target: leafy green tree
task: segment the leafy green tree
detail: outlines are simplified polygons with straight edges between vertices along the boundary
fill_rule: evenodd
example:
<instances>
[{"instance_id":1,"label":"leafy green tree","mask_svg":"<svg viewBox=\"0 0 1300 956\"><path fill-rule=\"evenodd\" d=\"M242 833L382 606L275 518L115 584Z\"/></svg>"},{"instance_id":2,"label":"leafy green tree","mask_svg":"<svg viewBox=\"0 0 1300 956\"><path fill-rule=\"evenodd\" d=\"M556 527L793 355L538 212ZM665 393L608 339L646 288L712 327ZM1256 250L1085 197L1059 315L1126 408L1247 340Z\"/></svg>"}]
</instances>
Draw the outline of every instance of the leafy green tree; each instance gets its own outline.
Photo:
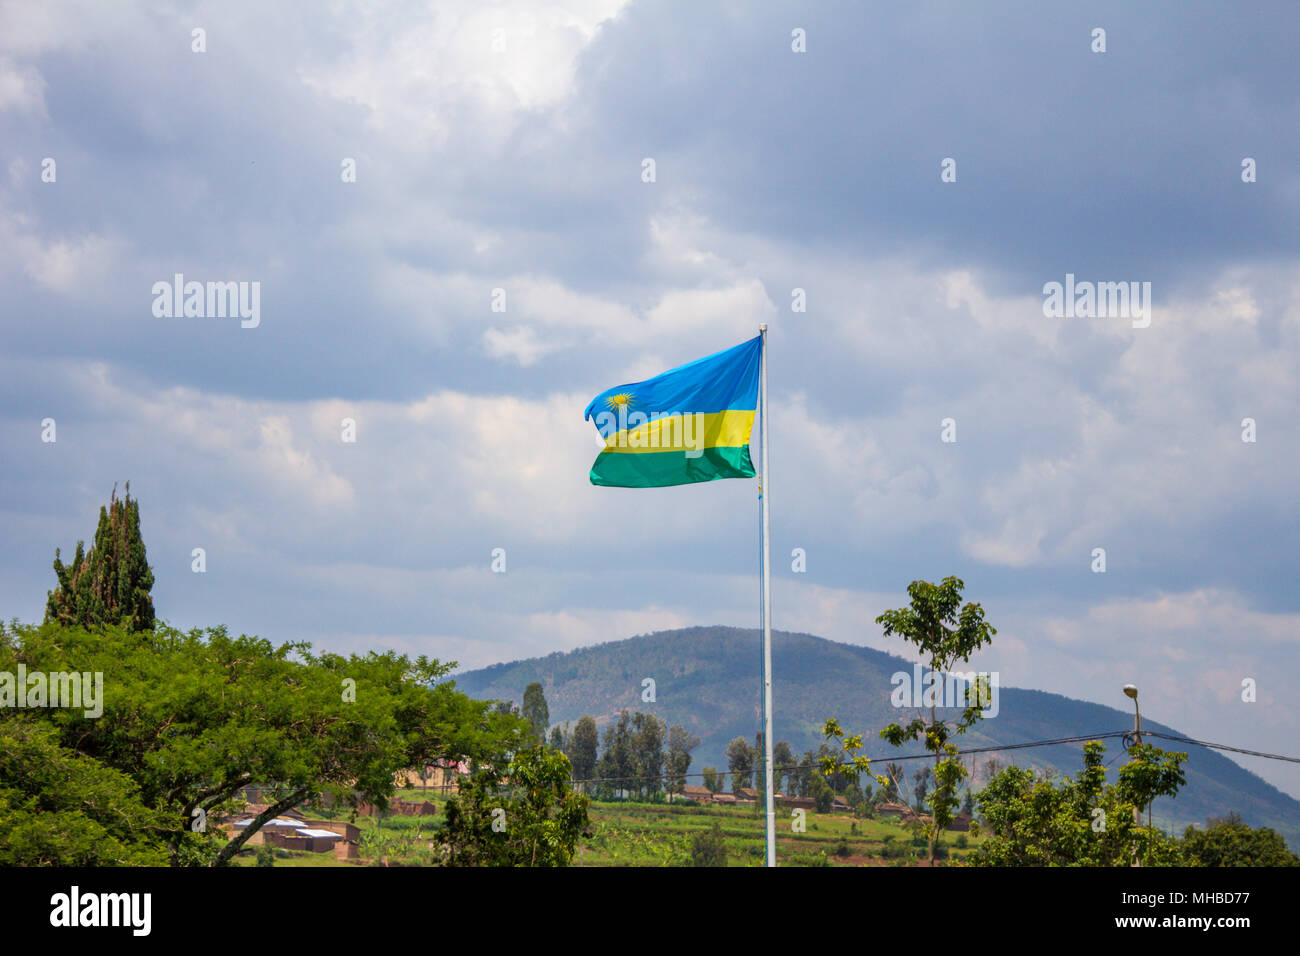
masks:
<instances>
[{"instance_id":1,"label":"leafy green tree","mask_svg":"<svg viewBox=\"0 0 1300 956\"><path fill-rule=\"evenodd\" d=\"M973 789L968 786L965 791L961 808L961 812L973 818L975 811L975 801Z\"/></svg>"},{"instance_id":2,"label":"leafy green tree","mask_svg":"<svg viewBox=\"0 0 1300 956\"><path fill-rule=\"evenodd\" d=\"M447 804L445 820L438 837L445 849L448 866L568 866L572 861L578 839L587 832L589 799L569 788L572 766L566 755L539 746L517 751L504 773L491 767L478 771Z\"/></svg>"},{"instance_id":3,"label":"leafy green tree","mask_svg":"<svg viewBox=\"0 0 1300 956\"><path fill-rule=\"evenodd\" d=\"M1283 837L1270 828L1253 829L1244 823L1239 814L1232 812L1228 817L1211 819L1204 830L1191 826L1186 828L1182 841L1182 848L1188 864L1212 867L1255 867L1300 866L1300 857L1290 851Z\"/></svg>"},{"instance_id":4,"label":"leafy green tree","mask_svg":"<svg viewBox=\"0 0 1300 956\"><path fill-rule=\"evenodd\" d=\"M702 768L703 785L712 793L717 793L721 791L724 783L724 775L719 773L715 767L709 766Z\"/></svg>"},{"instance_id":5,"label":"leafy green tree","mask_svg":"<svg viewBox=\"0 0 1300 956\"><path fill-rule=\"evenodd\" d=\"M779 793L783 791L788 794L793 794L797 786L798 772L796 768L797 760L788 741L780 740L773 745L773 767L774 785ZM783 778L786 782L782 787Z\"/></svg>"},{"instance_id":6,"label":"leafy green tree","mask_svg":"<svg viewBox=\"0 0 1300 956\"><path fill-rule=\"evenodd\" d=\"M737 736L731 740L726 749L726 755L732 780L732 793L738 793L740 789L751 786L751 781L755 763L753 747L743 737Z\"/></svg>"},{"instance_id":7,"label":"leafy green tree","mask_svg":"<svg viewBox=\"0 0 1300 956\"><path fill-rule=\"evenodd\" d=\"M546 738L546 731L549 725L549 710L545 699L543 685L539 682L531 682L525 689L521 714L530 723L533 740L537 743L543 743Z\"/></svg>"},{"instance_id":8,"label":"leafy green tree","mask_svg":"<svg viewBox=\"0 0 1300 956\"><path fill-rule=\"evenodd\" d=\"M635 779L629 782L639 798L654 797L662 793L664 784L664 747L667 730L665 722L652 714L637 712L632 717L631 731L634 766L631 774Z\"/></svg>"},{"instance_id":9,"label":"leafy green tree","mask_svg":"<svg viewBox=\"0 0 1300 956\"><path fill-rule=\"evenodd\" d=\"M811 750L807 750L800 761L798 775L798 796L804 798L813 797L813 780L820 774L817 772L818 762L817 754Z\"/></svg>"},{"instance_id":10,"label":"leafy green tree","mask_svg":"<svg viewBox=\"0 0 1300 956\"><path fill-rule=\"evenodd\" d=\"M602 743L602 753L597 765L597 776L600 781L598 792L605 799L622 796L634 783L633 779L636 775L636 756L634 750L631 715L626 711L622 711L616 721L606 726Z\"/></svg>"},{"instance_id":11,"label":"leafy green tree","mask_svg":"<svg viewBox=\"0 0 1300 956\"><path fill-rule=\"evenodd\" d=\"M549 745L552 750L563 752L567 752L567 743L566 736L562 728L558 725L551 728L550 741Z\"/></svg>"},{"instance_id":12,"label":"leafy green tree","mask_svg":"<svg viewBox=\"0 0 1300 956\"><path fill-rule=\"evenodd\" d=\"M932 680L943 680L959 661L968 661L971 654L990 643L997 630L985 621L983 608L978 603L960 601L964 583L951 575L937 585L919 580L909 584L910 606L885 612L876 619L887 637L895 635L916 646L928 659ZM949 741L953 733L962 734L981 718L989 690L981 677L966 686L966 705L954 727L939 717L935 695L930 695L929 722L919 715L905 726L894 722L880 731L880 736L898 748L909 741L920 740L933 755L933 789L928 800L933 821L926 827L931 865L937 858L936 848L939 835L950 826L958 802L957 789L967 773L957 756L957 747ZM844 753L822 760L823 772L828 774L847 768L857 772L870 772L870 761L861 755L861 734L846 737L835 719L829 719L824 728L824 735L839 740Z\"/></svg>"},{"instance_id":13,"label":"leafy green tree","mask_svg":"<svg viewBox=\"0 0 1300 956\"><path fill-rule=\"evenodd\" d=\"M670 728L668 736L667 754L668 792L673 793L681 793L685 785L691 761L691 752L702 743L700 738L691 734L682 727L675 725Z\"/></svg>"},{"instance_id":14,"label":"leafy green tree","mask_svg":"<svg viewBox=\"0 0 1300 956\"><path fill-rule=\"evenodd\" d=\"M522 743L526 726L519 719L489 712L489 704L471 700L443 678L455 665L372 652L363 656L313 655L308 644L279 645L250 636L230 637L224 628L182 632L161 624L134 632L113 624L90 630L49 622L38 627L18 626L0 632L0 670L67 671L105 674L100 717L87 716L84 709L56 707L22 712L21 719L51 727L59 744L130 778L144 806L162 815L167 825L160 831L172 865L225 865L267 820L326 794L348 804L363 801L385 808L401 772L441 760L464 759L496 764ZM215 822L242 807L238 792L253 785L270 790L269 806L246 828L229 837ZM116 832L120 842L129 842L124 829ZM128 827L129 816L114 825Z\"/></svg>"},{"instance_id":15,"label":"leafy green tree","mask_svg":"<svg viewBox=\"0 0 1300 956\"><path fill-rule=\"evenodd\" d=\"M998 772L977 797L985 823L979 829L989 837L968 859L975 865L1010 866L1129 866L1138 858L1148 865L1179 865L1184 859L1176 841L1134 821L1134 809L1159 796L1174 796L1186 780L1181 768L1188 756L1183 753L1169 753L1149 745L1137 745L1130 750L1131 761L1120 768L1117 784L1105 784L1104 745L1097 740L1084 744L1084 766L1076 779L1055 780L1050 774L1039 778L1030 770L1012 765Z\"/></svg>"},{"instance_id":16,"label":"leafy green tree","mask_svg":"<svg viewBox=\"0 0 1300 956\"><path fill-rule=\"evenodd\" d=\"M835 795L833 790L822 774L814 773L811 778L811 795L815 802L815 807L818 813L827 813L831 811Z\"/></svg>"},{"instance_id":17,"label":"leafy green tree","mask_svg":"<svg viewBox=\"0 0 1300 956\"><path fill-rule=\"evenodd\" d=\"M850 772L833 768L829 774L822 774L824 781L828 783L833 794L844 795L854 780L854 775ZM817 761L819 766L825 764L828 758L834 757L834 751L827 744L821 743L817 752Z\"/></svg>"},{"instance_id":18,"label":"leafy green tree","mask_svg":"<svg viewBox=\"0 0 1300 956\"><path fill-rule=\"evenodd\" d=\"M583 715L574 728L570 750L570 756L573 767L574 779L584 781L592 779L595 775L598 746L598 732L594 718L588 715Z\"/></svg>"},{"instance_id":19,"label":"leafy green tree","mask_svg":"<svg viewBox=\"0 0 1300 956\"><path fill-rule=\"evenodd\" d=\"M138 501L130 497L128 481L125 498L118 500L114 486L108 508L101 507L94 543L89 552L84 551L84 542L78 541L72 566L64 565L57 548L53 566L59 585L47 595L46 621L92 628L115 623L131 631L147 630L153 627L155 619L151 591L155 578L147 563L145 547L140 532Z\"/></svg>"},{"instance_id":20,"label":"leafy green tree","mask_svg":"<svg viewBox=\"0 0 1300 956\"><path fill-rule=\"evenodd\" d=\"M715 821L710 830L698 832L692 839L690 852L693 866L698 867L727 867L727 855L725 839L719 823Z\"/></svg>"},{"instance_id":21,"label":"leafy green tree","mask_svg":"<svg viewBox=\"0 0 1300 956\"><path fill-rule=\"evenodd\" d=\"M0 719L0 866L102 866L123 865L164 866L169 860L166 838L170 822L164 814L144 805L136 783L125 774L60 744L56 728L42 722L11 717Z\"/></svg>"}]
</instances>

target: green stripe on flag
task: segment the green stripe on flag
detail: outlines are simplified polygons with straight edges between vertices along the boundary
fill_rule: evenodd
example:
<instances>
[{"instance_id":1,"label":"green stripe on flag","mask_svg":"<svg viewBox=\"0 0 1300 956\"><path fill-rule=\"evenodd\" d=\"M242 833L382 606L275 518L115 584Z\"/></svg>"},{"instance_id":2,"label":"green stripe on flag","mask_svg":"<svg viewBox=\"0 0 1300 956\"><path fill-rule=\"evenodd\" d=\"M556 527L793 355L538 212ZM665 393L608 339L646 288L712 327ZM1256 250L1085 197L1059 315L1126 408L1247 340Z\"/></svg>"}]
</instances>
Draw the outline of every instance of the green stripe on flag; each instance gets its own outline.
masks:
<instances>
[{"instance_id":1,"label":"green stripe on flag","mask_svg":"<svg viewBox=\"0 0 1300 956\"><path fill-rule=\"evenodd\" d=\"M756 475L747 445L739 447L715 447L703 449L698 457L689 457L682 451L627 453L615 451L605 451L599 454L591 469L590 480L593 485L624 487L661 487L730 478L750 478Z\"/></svg>"}]
</instances>

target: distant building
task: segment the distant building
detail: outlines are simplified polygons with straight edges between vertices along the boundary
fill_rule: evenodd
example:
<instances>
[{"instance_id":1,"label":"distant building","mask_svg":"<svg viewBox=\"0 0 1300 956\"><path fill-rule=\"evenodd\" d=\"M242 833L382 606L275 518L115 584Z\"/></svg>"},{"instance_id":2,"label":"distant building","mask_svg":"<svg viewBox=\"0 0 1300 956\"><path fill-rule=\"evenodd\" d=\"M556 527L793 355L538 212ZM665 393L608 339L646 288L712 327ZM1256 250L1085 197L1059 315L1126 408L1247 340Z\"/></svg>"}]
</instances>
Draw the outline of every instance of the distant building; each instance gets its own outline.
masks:
<instances>
[{"instance_id":1,"label":"distant building","mask_svg":"<svg viewBox=\"0 0 1300 956\"><path fill-rule=\"evenodd\" d=\"M265 834L265 843L286 849L320 853L333 851L335 847L343 838L331 830L306 827L300 827L290 832L282 832L278 830Z\"/></svg>"},{"instance_id":2,"label":"distant building","mask_svg":"<svg viewBox=\"0 0 1300 956\"><path fill-rule=\"evenodd\" d=\"M289 811L283 815L267 821L246 841L245 846L271 845L287 849L321 852L335 851L335 855L345 859L354 858L357 854L346 849L359 847L360 829L354 824L344 821L322 820L307 820L295 812ZM232 837L253 823L258 813L240 815L221 824L222 829Z\"/></svg>"},{"instance_id":3,"label":"distant building","mask_svg":"<svg viewBox=\"0 0 1300 956\"><path fill-rule=\"evenodd\" d=\"M265 844L290 849L300 849L312 852L326 852L332 850L337 842L345 837L336 831L308 825L302 819L280 816L266 822L246 840L246 846L259 846ZM254 816L237 818L223 826L232 837L253 824Z\"/></svg>"},{"instance_id":4,"label":"distant building","mask_svg":"<svg viewBox=\"0 0 1300 956\"><path fill-rule=\"evenodd\" d=\"M685 799L694 801L700 803L711 803L713 800L714 793L706 787L697 785L687 785L682 788L681 793L672 795L677 799Z\"/></svg>"}]
</instances>

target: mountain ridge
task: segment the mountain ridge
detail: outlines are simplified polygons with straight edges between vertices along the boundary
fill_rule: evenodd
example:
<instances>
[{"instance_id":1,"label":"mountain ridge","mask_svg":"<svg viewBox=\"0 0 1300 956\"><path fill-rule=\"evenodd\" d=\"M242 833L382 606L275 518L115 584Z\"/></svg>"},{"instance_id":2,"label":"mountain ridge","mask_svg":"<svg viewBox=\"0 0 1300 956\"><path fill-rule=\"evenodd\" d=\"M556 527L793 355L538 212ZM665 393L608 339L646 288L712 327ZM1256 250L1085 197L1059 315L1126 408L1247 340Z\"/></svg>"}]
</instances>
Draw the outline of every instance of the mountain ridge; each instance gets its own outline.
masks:
<instances>
[{"instance_id":1,"label":"mountain ridge","mask_svg":"<svg viewBox=\"0 0 1300 956\"><path fill-rule=\"evenodd\" d=\"M659 631L451 674L460 689L478 698L521 701L525 686L535 680L543 685L553 725L571 723L588 713L602 726L622 710L652 712L670 724L680 724L702 739L690 765L693 773L708 765L725 768L725 746L736 735L752 742L760 725L760 636L758 630L714 625ZM884 724L911 717L889 703L894 672L913 673L914 663L882 650L834 641L806 633L773 630L774 740L787 740L797 754L819 746L824 719L836 716L847 733L863 733L867 755L880 760L922 752L919 746L895 749L876 736ZM1236 810L1250 825L1274 827L1293 847L1300 844L1300 802L1212 749L1153 738L1162 749L1188 752L1187 784L1176 798L1156 800L1152 816L1159 825L1176 829ZM1121 710L1044 691L1003 686L998 689L998 715L979 721L957 744L964 749L1131 730L1132 716ZM975 766L981 774L989 757L1073 776L1082 765L1081 742L976 755ZM1122 751L1118 737L1105 740L1111 782ZM1190 736L1143 716L1143 729L1183 737ZM642 700L646 678L653 680L654 701Z\"/></svg>"}]
</instances>

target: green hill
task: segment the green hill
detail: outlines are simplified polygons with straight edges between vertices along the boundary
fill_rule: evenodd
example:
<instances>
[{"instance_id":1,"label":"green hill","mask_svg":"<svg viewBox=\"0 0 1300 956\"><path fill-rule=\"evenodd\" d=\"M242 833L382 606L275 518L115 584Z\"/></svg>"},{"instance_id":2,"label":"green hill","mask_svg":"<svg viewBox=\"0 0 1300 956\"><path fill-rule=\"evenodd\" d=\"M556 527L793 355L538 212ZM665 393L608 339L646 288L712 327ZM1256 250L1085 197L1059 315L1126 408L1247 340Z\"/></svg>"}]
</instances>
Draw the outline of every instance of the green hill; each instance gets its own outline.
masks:
<instances>
[{"instance_id":1,"label":"green hill","mask_svg":"<svg viewBox=\"0 0 1300 956\"><path fill-rule=\"evenodd\" d=\"M694 772L707 765L725 767L724 748L737 735L753 741L760 719L760 642L757 630L713 626L667 631L457 674L456 685L473 697L521 701L528 682L542 682L553 724L564 724L590 713L602 725L622 709L650 711L671 724L680 724L702 738L690 768ZM835 715L848 733L864 732L869 756L883 758L899 753L873 736L884 725L912 714L891 706L891 674L912 671L912 665L895 655L807 635L773 631L775 739L788 741L797 753L818 748L823 719ZM1178 828L1235 810L1252 826L1271 826L1294 846L1300 845L1300 803L1214 750L1153 739L1160 747L1188 751L1187 785L1177 798L1157 800L1152 812L1159 825ZM964 748L1121 731L1131 728L1132 713L1044 692L1001 687L998 716L982 721L958 743ZM1081 745L1058 745L996 754L997 760L1074 775L1081 765ZM1119 739L1105 741L1112 770L1123 760ZM643 679L655 680L655 702L642 702ZM1176 734L1177 730L1144 719L1144 729ZM982 769L987 758L981 755L975 763Z\"/></svg>"}]
</instances>

